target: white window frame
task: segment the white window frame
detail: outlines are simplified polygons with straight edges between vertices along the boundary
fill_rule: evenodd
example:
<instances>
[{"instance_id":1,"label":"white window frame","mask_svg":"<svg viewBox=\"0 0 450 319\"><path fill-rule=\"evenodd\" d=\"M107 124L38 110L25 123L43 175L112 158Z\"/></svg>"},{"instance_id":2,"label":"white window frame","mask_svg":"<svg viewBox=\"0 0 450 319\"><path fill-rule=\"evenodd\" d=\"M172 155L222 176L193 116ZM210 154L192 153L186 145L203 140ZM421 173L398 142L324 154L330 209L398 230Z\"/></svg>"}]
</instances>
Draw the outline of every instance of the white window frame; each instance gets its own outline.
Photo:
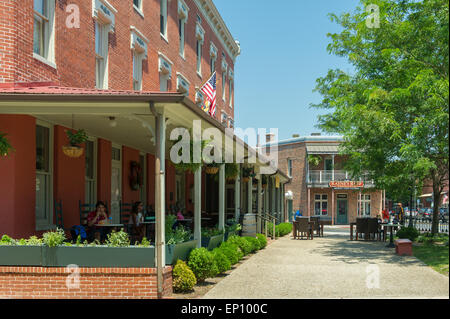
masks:
<instances>
[{"instance_id":1,"label":"white window frame","mask_svg":"<svg viewBox=\"0 0 450 319\"><path fill-rule=\"evenodd\" d=\"M328 194L314 194L314 216L327 216L329 215L329 211L328 198L329 198ZM327 214L323 214L323 203L326 203L327 209ZM320 203L320 210L319 214L317 214L316 209L316 203ZM320 199L316 199L316 196L320 196ZM324 196L326 196L326 199L324 199Z\"/></svg>"},{"instance_id":2,"label":"white window frame","mask_svg":"<svg viewBox=\"0 0 450 319\"><path fill-rule=\"evenodd\" d=\"M188 16L189 8L183 0L178 0L178 23L180 40L179 43L179 53L182 58L185 59L185 28L188 18Z\"/></svg>"},{"instance_id":3,"label":"white window frame","mask_svg":"<svg viewBox=\"0 0 450 319\"><path fill-rule=\"evenodd\" d=\"M217 53L217 49L215 45L211 42L210 49L210 66L211 74L212 74L216 71Z\"/></svg>"},{"instance_id":4,"label":"white window frame","mask_svg":"<svg viewBox=\"0 0 450 319\"><path fill-rule=\"evenodd\" d=\"M42 0L45 8L47 12L45 12L42 14L34 10L34 3L33 6L34 17L33 20L33 29L36 25L36 21L42 25L40 34L39 38L39 42L40 52L34 52L35 40L34 35L35 29L33 32L33 57L41 62L46 64L56 69L55 56L55 34L54 30L55 20L55 0Z\"/></svg>"},{"instance_id":5,"label":"white window frame","mask_svg":"<svg viewBox=\"0 0 450 319\"><path fill-rule=\"evenodd\" d=\"M108 30L109 26L107 24L103 24L101 20L97 20L95 23L95 38L96 54L96 89L108 89L108 54L109 56ZM97 42L99 46L99 53L97 51Z\"/></svg>"},{"instance_id":6,"label":"white window frame","mask_svg":"<svg viewBox=\"0 0 450 319\"><path fill-rule=\"evenodd\" d=\"M143 0L136 0L138 1L138 5L135 4L133 0L133 7L137 13L143 17L144 17L143 8Z\"/></svg>"},{"instance_id":7,"label":"white window frame","mask_svg":"<svg viewBox=\"0 0 450 319\"><path fill-rule=\"evenodd\" d=\"M222 112L221 117L221 124L226 127L228 126L228 115L226 113Z\"/></svg>"},{"instance_id":8,"label":"white window frame","mask_svg":"<svg viewBox=\"0 0 450 319\"><path fill-rule=\"evenodd\" d=\"M234 81L233 78L230 77L229 80L229 107L232 108L233 108L232 101L233 103L233 85Z\"/></svg>"},{"instance_id":9,"label":"white window frame","mask_svg":"<svg viewBox=\"0 0 450 319\"><path fill-rule=\"evenodd\" d=\"M205 31L204 30L200 24L201 22L197 21L196 28L196 69L197 73L200 77L201 79L202 75L202 66L203 48L205 35Z\"/></svg>"},{"instance_id":10,"label":"white window frame","mask_svg":"<svg viewBox=\"0 0 450 319\"><path fill-rule=\"evenodd\" d=\"M293 161L292 159L288 159L288 176L291 177L292 177L293 171Z\"/></svg>"},{"instance_id":11,"label":"white window frame","mask_svg":"<svg viewBox=\"0 0 450 319\"><path fill-rule=\"evenodd\" d=\"M54 205L53 187L54 167L53 163L54 151L54 126L50 123L40 120L36 120L36 130L38 125L49 129L49 172L38 171L36 168L36 177L39 175L44 175L48 180L47 191L47 206L48 212L47 219L38 219L35 214L36 231L39 231L52 229L55 227L53 218L54 212L53 213Z\"/></svg>"},{"instance_id":12,"label":"white window frame","mask_svg":"<svg viewBox=\"0 0 450 319\"><path fill-rule=\"evenodd\" d=\"M226 75L227 77L226 71L224 72L222 72L222 100L225 101L226 101Z\"/></svg>"},{"instance_id":13,"label":"white window frame","mask_svg":"<svg viewBox=\"0 0 450 319\"><path fill-rule=\"evenodd\" d=\"M185 76L184 77L181 73L177 72L177 91L187 96L189 96L189 93L190 83ZM187 83L187 87L182 85L182 80L186 85Z\"/></svg>"},{"instance_id":14,"label":"white window frame","mask_svg":"<svg viewBox=\"0 0 450 319\"><path fill-rule=\"evenodd\" d=\"M89 183L91 187L89 188L93 190L93 191L89 196L86 192L85 197L85 202L91 204L95 204L97 201L97 155L97 149L98 145L97 140L95 137L88 136L88 141L93 143L93 178L88 177L90 176L85 176L85 189L86 187L86 190Z\"/></svg>"},{"instance_id":15,"label":"white window frame","mask_svg":"<svg viewBox=\"0 0 450 319\"><path fill-rule=\"evenodd\" d=\"M164 92L168 90L168 84L171 77L173 63L162 53L158 51L159 59L159 70L160 90L162 92Z\"/></svg>"},{"instance_id":16,"label":"white window frame","mask_svg":"<svg viewBox=\"0 0 450 319\"><path fill-rule=\"evenodd\" d=\"M168 0L160 0L160 33L161 37L168 42ZM164 20L162 21L161 22L161 17Z\"/></svg>"},{"instance_id":17,"label":"white window frame","mask_svg":"<svg viewBox=\"0 0 450 319\"><path fill-rule=\"evenodd\" d=\"M141 91L142 89L142 77L143 73L142 66L142 62L144 58L144 54L140 53L136 51L133 51L133 90L137 91Z\"/></svg>"},{"instance_id":18,"label":"white window frame","mask_svg":"<svg viewBox=\"0 0 450 319\"><path fill-rule=\"evenodd\" d=\"M360 211L360 216L370 216L371 214L371 195L367 195L363 194L361 196L360 206L361 212Z\"/></svg>"}]
</instances>

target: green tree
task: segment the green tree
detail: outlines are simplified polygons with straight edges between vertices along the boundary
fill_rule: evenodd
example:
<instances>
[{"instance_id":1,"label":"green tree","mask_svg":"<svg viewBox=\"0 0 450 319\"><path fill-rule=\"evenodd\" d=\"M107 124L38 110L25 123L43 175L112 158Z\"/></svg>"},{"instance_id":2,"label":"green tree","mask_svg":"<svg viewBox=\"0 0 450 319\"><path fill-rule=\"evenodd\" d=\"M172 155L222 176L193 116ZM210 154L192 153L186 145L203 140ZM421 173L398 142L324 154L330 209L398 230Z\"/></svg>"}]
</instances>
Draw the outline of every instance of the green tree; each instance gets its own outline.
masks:
<instances>
[{"instance_id":1,"label":"green tree","mask_svg":"<svg viewBox=\"0 0 450 319\"><path fill-rule=\"evenodd\" d=\"M383 188L395 198L408 198L413 184L420 191L424 181L432 181L434 197L433 235L437 232L440 195L448 179L449 141L449 5L446 0L363 0L354 12L340 15L331 14L330 18L344 28L342 32L328 35L331 39L328 49L329 53L347 58L354 70L349 74L340 70L330 70L326 76L318 79L316 89L323 97L321 103L311 105L316 108L329 109L329 113L319 117L319 127L325 131L344 135L341 152L350 156L347 166L354 176L360 176L367 170L379 189ZM379 8L379 28L367 23L373 18L373 13L365 9L374 4Z\"/></svg>"}]
</instances>

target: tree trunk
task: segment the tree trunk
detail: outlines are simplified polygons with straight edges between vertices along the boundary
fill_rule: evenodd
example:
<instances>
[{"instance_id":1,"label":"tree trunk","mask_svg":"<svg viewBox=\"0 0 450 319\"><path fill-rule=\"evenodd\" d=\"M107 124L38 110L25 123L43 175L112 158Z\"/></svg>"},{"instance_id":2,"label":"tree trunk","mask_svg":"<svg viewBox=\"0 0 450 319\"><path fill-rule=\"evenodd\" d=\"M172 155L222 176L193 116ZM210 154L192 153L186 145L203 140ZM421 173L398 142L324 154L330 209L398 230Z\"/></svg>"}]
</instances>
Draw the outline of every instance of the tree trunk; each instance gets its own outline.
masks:
<instances>
[{"instance_id":1,"label":"tree trunk","mask_svg":"<svg viewBox=\"0 0 450 319\"><path fill-rule=\"evenodd\" d=\"M440 183L434 179L433 180L433 206L432 227L432 236L434 236L438 234L439 216L439 210L441 191Z\"/></svg>"}]
</instances>

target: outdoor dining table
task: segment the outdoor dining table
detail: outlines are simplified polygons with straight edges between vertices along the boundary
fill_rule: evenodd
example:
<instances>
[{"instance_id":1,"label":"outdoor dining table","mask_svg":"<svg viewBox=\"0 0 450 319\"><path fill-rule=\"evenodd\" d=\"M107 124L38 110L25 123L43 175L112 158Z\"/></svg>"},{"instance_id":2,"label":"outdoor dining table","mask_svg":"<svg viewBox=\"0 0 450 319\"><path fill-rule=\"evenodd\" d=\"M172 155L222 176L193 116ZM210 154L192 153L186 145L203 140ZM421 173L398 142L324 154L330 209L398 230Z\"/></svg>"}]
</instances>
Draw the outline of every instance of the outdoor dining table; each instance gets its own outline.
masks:
<instances>
[{"instance_id":1,"label":"outdoor dining table","mask_svg":"<svg viewBox=\"0 0 450 319\"><path fill-rule=\"evenodd\" d=\"M350 241L353 241L353 230L356 225L356 222L351 222L350 225Z\"/></svg>"},{"instance_id":2,"label":"outdoor dining table","mask_svg":"<svg viewBox=\"0 0 450 319\"><path fill-rule=\"evenodd\" d=\"M390 235L390 239L389 243L386 247L392 248L395 247L393 239L393 234L394 228L398 228L399 226L399 224L381 224L381 226L385 229L389 229Z\"/></svg>"}]
</instances>

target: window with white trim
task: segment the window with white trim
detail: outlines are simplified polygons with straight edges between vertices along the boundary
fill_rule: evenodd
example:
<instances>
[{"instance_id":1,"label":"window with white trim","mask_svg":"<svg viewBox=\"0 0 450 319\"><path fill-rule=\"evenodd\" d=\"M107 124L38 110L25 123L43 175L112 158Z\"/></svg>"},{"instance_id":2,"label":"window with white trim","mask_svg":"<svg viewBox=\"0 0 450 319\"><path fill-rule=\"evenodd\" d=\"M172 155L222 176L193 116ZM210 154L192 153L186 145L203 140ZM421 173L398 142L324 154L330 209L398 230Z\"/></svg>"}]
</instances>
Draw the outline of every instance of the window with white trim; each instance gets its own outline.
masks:
<instances>
[{"instance_id":1,"label":"window with white trim","mask_svg":"<svg viewBox=\"0 0 450 319\"><path fill-rule=\"evenodd\" d=\"M293 162L292 159L288 159L288 176L291 177L292 177Z\"/></svg>"},{"instance_id":2,"label":"window with white trim","mask_svg":"<svg viewBox=\"0 0 450 319\"><path fill-rule=\"evenodd\" d=\"M202 49L202 44L203 44L201 40L197 39L196 47L197 59L197 65L196 69L198 74L201 74L202 70L201 69Z\"/></svg>"},{"instance_id":3,"label":"window with white trim","mask_svg":"<svg viewBox=\"0 0 450 319\"><path fill-rule=\"evenodd\" d=\"M37 55L49 61L54 62L53 45L54 23L55 5L55 1L47 0L34 0L34 19L33 42L33 52Z\"/></svg>"},{"instance_id":4,"label":"window with white trim","mask_svg":"<svg viewBox=\"0 0 450 319\"><path fill-rule=\"evenodd\" d=\"M140 9L138 10L142 11L142 1L144 0L133 0L133 4L135 8Z\"/></svg>"},{"instance_id":5,"label":"window with white trim","mask_svg":"<svg viewBox=\"0 0 450 319\"><path fill-rule=\"evenodd\" d=\"M169 86L169 82L171 78L172 66L172 62L167 59L162 53L159 53L159 70L160 90L163 92L168 91Z\"/></svg>"},{"instance_id":6,"label":"window with white trim","mask_svg":"<svg viewBox=\"0 0 450 319\"><path fill-rule=\"evenodd\" d=\"M36 230L42 230L49 229L53 223L53 193L52 189L53 179L53 167L52 163L53 153L53 126L46 123L38 122L36 126L36 201L35 206Z\"/></svg>"},{"instance_id":7,"label":"window with white trim","mask_svg":"<svg viewBox=\"0 0 450 319\"><path fill-rule=\"evenodd\" d=\"M234 84L233 78L230 77L229 82L229 107L232 108L233 106L232 101L233 103L233 82Z\"/></svg>"},{"instance_id":8,"label":"window with white trim","mask_svg":"<svg viewBox=\"0 0 450 319\"><path fill-rule=\"evenodd\" d=\"M185 57L185 26L187 22L188 16L188 11L189 9L183 0L178 0L178 19L179 37L180 41L179 42L179 52L180 56Z\"/></svg>"},{"instance_id":9,"label":"window with white trim","mask_svg":"<svg viewBox=\"0 0 450 319\"><path fill-rule=\"evenodd\" d=\"M160 31L161 35L165 37L167 40L167 20L168 4L168 0L160 0Z\"/></svg>"},{"instance_id":10,"label":"window with white trim","mask_svg":"<svg viewBox=\"0 0 450 319\"><path fill-rule=\"evenodd\" d=\"M328 215L328 195L326 194L317 194L315 195L314 206L314 214L317 216L324 216Z\"/></svg>"},{"instance_id":11,"label":"window with white trim","mask_svg":"<svg viewBox=\"0 0 450 319\"><path fill-rule=\"evenodd\" d=\"M211 41L210 52L210 69L212 75L216 70L217 53L217 49L213 43Z\"/></svg>"},{"instance_id":12,"label":"window with white trim","mask_svg":"<svg viewBox=\"0 0 450 319\"><path fill-rule=\"evenodd\" d=\"M91 204L95 204L96 202L96 154L95 147L96 143L95 140L88 140L85 144L85 202Z\"/></svg>"},{"instance_id":13,"label":"window with white trim","mask_svg":"<svg viewBox=\"0 0 450 319\"><path fill-rule=\"evenodd\" d=\"M222 73L222 98L224 102L226 99L226 71Z\"/></svg>"},{"instance_id":14,"label":"window with white trim","mask_svg":"<svg viewBox=\"0 0 450 319\"><path fill-rule=\"evenodd\" d=\"M108 34L109 26L101 23L98 19L95 23L95 42L96 64L96 88L101 89L108 89L107 75L106 68L107 70L108 50Z\"/></svg>"},{"instance_id":15,"label":"window with white trim","mask_svg":"<svg viewBox=\"0 0 450 319\"><path fill-rule=\"evenodd\" d=\"M371 195L361 195L361 211L360 215L363 216L370 216L371 212Z\"/></svg>"},{"instance_id":16,"label":"window with white trim","mask_svg":"<svg viewBox=\"0 0 450 319\"><path fill-rule=\"evenodd\" d=\"M133 54L133 90L139 91L142 90L142 66L143 54L139 54L138 52L134 51Z\"/></svg>"}]
</instances>

